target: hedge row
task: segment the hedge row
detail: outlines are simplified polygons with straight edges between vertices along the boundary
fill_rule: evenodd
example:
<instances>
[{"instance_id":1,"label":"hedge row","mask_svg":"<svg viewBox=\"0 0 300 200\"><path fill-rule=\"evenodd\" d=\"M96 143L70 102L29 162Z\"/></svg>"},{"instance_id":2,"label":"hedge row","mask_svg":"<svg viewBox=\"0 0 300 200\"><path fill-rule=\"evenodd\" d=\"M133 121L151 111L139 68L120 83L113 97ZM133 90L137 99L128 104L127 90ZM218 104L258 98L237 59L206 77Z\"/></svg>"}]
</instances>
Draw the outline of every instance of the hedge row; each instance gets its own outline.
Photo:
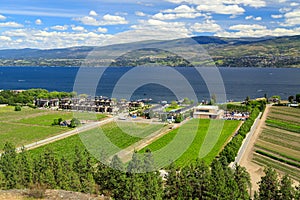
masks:
<instances>
[{"instance_id":1,"label":"hedge row","mask_svg":"<svg viewBox=\"0 0 300 200\"><path fill-rule=\"evenodd\" d=\"M227 160L229 163L234 161L242 144L242 143L245 138L247 134L250 130L255 120L258 116L261 110L262 111L263 111L265 107L265 102L256 102L252 105L255 105L254 109L253 107L249 117L242 125L238 131L237 135L226 145L220 154L221 158L223 156L227 158Z\"/></svg>"}]
</instances>

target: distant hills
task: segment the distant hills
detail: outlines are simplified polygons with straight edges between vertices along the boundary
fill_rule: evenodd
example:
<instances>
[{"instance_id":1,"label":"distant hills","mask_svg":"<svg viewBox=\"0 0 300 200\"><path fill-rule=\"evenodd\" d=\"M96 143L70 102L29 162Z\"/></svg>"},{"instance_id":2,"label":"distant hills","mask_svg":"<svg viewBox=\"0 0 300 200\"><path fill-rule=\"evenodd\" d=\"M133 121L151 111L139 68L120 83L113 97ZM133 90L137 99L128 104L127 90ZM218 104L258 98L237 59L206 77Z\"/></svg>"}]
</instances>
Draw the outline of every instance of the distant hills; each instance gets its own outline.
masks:
<instances>
[{"instance_id":1,"label":"distant hills","mask_svg":"<svg viewBox=\"0 0 300 200\"><path fill-rule=\"evenodd\" d=\"M131 43L112 45L101 47L88 46L46 50L36 49L14 49L0 50L0 66L79 66L83 65L96 66L104 65L108 64L114 66L131 66L144 65L149 63L158 65L181 66L186 66L197 65L206 66L213 65L227 67L300 67L300 35L296 36L269 37L255 38L228 38L203 36L165 41L147 41Z\"/></svg>"}]
</instances>

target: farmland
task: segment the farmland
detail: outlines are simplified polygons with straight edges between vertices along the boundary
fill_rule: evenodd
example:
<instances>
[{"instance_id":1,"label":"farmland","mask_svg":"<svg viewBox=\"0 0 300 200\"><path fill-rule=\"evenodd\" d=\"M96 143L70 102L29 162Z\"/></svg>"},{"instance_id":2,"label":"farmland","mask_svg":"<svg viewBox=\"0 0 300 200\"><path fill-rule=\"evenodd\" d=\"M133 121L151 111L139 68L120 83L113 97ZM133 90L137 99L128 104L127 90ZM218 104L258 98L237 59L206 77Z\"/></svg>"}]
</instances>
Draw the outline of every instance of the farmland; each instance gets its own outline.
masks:
<instances>
[{"instance_id":1,"label":"farmland","mask_svg":"<svg viewBox=\"0 0 300 200\"><path fill-rule=\"evenodd\" d=\"M101 126L101 128L94 129L66 138L38 148L34 149L30 151L34 156L40 155L45 149L49 149L53 150L55 154L59 157L63 156L69 159L73 159L74 155L74 150L76 146L81 150L85 150L85 145L89 145L89 149L94 153L94 151L98 151L99 155L104 148L107 155L112 155L118 152L119 149L125 148L138 141L142 138L160 129L162 125L138 123L133 123L135 124L124 122L112 122ZM104 138L100 138L103 131L105 137L112 143L116 146L110 145L105 146Z\"/></svg>"},{"instance_id":2,"label":"farmland","mask_svg":"<svg viewBox=\"0 0 300 200\"><path fill-rule=\"evenodd\" d=\"M139 152L143 152L147 149L149 149L153 152L160 150L169 145L169 143L174 142L174 138L178 136L179 138L175 140L178 142L175 146L176 149L180 148L190 141L190 145L179 158L174 161L177 166L185 166L194 161L199 157L204 159L205 162L210 163L224 146L230 137L234 132L238 126L240 122L238 121L208 120L210 119L194 119L189 122L183 125L180 129L176 129L172 131L168 134L162 137L146 147ZM174 154L174 151L166 151L166 155L161 159L172 158L172 154ZM179 130L185 133L183 134L178 134ZM155 162L161 162L159 157ZM218 130L222 130L218 137ZM195 134L193 130L197 130ZM217 138L215 137L217 134Z\"/></svg>"},{"instance_id":3,"label":"farmland","mask_svg":"<svg viewBox=\"0 0 300 200\"><path fill-rule=\"evenodd\" d=\"M265 126L263 128L255 145L254 153L252 161L262 166L271 166L281 172L289 174L293 179L300 181L300 123L299 119L300 115L300 109L285 107L278 107L272 106L265 122Z\"/></svg>"},{"instance_id":4,"label":"farmland","mask_svg":"<svg viewBox=\"0 0 300 200\"><path fill-rule=\"evenodd\" d=\"M99 137L99 129L95 129L76 135L67 138L30 151L35 156L41 154L46 149L52 149L59 158L63 156L67 158L72 159L74 155L74 150L77 145L83 151L85 147L84 144L89 146L89 150L92 150L94 156L98 151L100 155L101 153L99 149L100 144L105 150L105 154L109 155L109 156L117 152L118 150L123 149L137 142L142 138L160 129L161 125L152 124L150 125L140 123L136 126L132 126L132 124L125 122L117 124L114 122L103 125L101 128L105 136L114 146L106 146L103 138ZM213 144L210 144L211 139L207 133L209 128L213 130L219 127L222 130L213 147L203 158L209 164L219 152L239 125L239 121L204 120L203 118L198 125L198 119L194 119L186 123L182 128L186 134L179 136L179 129L175 129L154 142L138 152L143 153L148 148L154 152L168 145L176 136L181 137L185 137L177 141L179 141L184 143L190 139L191 143L184 153L174 162L179 166L184 166L196 160L199 156L200 149L204 150L210 147ZM193 135L192 131L195 126L199 126L195 135ZM166 157L173 153L168 151L169 155L165 154ZM175 148L179 148L177 144ZM82 141L85 141L83 145ZM223 122L224 124L222 129Z\"/></svg>"},{"instance_id":5,"label":"farmland","mask_svg":"<svg viewBox=\"0 0 300 200\"><path fill-rule=\"evenodd\" d=\"M55 111L35 109L24 107L23 106L21 111L14 111L14 107L10 106L0 107L0 143L1 149L6 142L11 142L16 146L20 146L24 145L44 139L70 130L70 129L66 127L52 126L53 120L56 118L61 118L64 120L70 120L73 116L72 112ZM100 119L104 117L104 115L97 117Z\"/></svg>"}]
</instances>

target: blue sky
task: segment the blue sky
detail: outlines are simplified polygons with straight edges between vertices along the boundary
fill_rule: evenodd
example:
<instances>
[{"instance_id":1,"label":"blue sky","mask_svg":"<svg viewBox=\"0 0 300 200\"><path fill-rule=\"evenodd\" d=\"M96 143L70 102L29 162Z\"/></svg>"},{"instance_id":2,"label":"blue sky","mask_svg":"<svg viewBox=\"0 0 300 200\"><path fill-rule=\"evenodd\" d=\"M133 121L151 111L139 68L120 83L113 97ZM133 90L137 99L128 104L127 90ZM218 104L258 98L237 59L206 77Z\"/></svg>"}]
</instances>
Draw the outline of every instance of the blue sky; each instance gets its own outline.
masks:
<instances>
[{"instance_id":1,"label":"blue sky","mask_svg":"<svg viewBox=\"0 0 300 200\"><path fill-rule=\"evenodd\" d=\"M130 0L126 1L116 0L29 0L1 0L0 5L0 49L13 48L61 48L73 46L92 45L104 45L109 44L154 39L172 39L200 35L228 37L258 37L270 35L274 36L291 35L300 35L300 2L296 0L193 0Z\"/></svg>"}]
</instances>

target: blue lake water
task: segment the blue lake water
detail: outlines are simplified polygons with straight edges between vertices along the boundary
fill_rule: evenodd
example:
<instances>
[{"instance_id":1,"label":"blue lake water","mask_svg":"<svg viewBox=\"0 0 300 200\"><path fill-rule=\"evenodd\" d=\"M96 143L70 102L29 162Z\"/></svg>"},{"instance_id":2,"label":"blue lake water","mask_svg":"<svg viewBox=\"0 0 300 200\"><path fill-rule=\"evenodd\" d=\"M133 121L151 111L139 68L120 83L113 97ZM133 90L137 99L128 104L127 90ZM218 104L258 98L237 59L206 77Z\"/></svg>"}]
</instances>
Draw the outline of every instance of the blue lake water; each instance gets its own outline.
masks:
<instances>
[{"instance_id":1,"label":"blue lake water","mask_svg":"<svg viewBox=\"0 0 300 200\"><path fill-rule=\"evenodd\" d=\"M243 100L247 96L253 98L262 97L265 93L269 96L275 95L279 95L286 99L290 95L294 95L300 92L300 69L286 68L218 68L223 80L226 92L226 98L229 100ZM0 67L0 89L19 89L42 88L52 91L73 91L74 83L79 67ZM171 89L157 84L147 84L136 89L133 93L131 99L151 98L155 101L165 100L170 101L176 99ZM97 95L111 96L115 85L125 73L132 69L127 67L107 68L100 81L96 91ZM174 68L188 80L195 92L199 100L208 100L210 95L204 80L197 74L193 68ZM180 83L176 80L169 80L182 91L183 96L185 91L184 87L180 88ZM165 79L172 78L165 75ZM144 77L144 74L139 75ZM159 68L154 70L160 70Z\"/></svg>"}]
</instances>

